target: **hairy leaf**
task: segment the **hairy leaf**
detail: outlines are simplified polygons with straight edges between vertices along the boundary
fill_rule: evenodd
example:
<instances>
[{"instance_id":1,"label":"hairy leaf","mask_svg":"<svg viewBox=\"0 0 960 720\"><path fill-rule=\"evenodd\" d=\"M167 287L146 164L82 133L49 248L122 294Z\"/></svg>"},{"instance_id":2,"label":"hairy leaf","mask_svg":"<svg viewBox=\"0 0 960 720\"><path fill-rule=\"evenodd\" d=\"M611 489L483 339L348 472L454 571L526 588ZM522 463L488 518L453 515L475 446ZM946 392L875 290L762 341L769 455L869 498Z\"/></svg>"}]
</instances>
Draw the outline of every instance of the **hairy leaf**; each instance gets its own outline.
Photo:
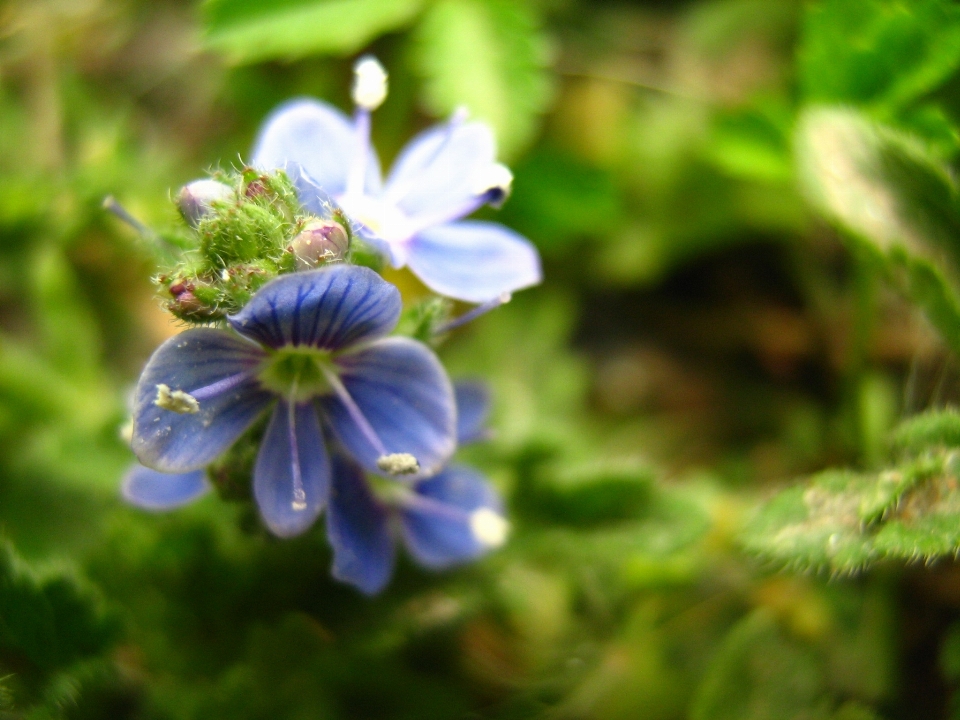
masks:
<instances>
[{"instance_id":1,"label":"hairy leaf","mask_svg":"<svg viewBox=\"0 0 960 720\"><path fill-rule=\"evenodd\" d=\"M856 473L831 469L813 477L806 484L786 489L761 508L747 527L741 539L748 550L779 563L800 568L824 569L837 573L854 572L882 559L928 562L937 558L955 555L960 549L960 446L957 442L958 414L953 410L917 417L902 424L894 433L894 445L903 453L898 462L880 473Z\"/></svg>"},{"instance_id":2,"label":"hairy leaf","mask_svg":"<svg viewBox=\"0 0 960 720\"><path fill-rule=\"evenodd\" d=\"M854 110L822 107L806 110L798 124L796 147L800 178L808 197L818 209L859 239L864 247L883 258L892 278L925 312L953 349L960 349L960 299L957 268L960 263L960 208L956 185L950 173L914 138L872 121Z\"/></svg>"},{"instance_id":3,"label":"hairy leaf","mask_svg":"<svg viewBox=\"0 0 960 720\"><path fill-rule=\"evenodd\" d=\"M503 0L441 0L429 9L417 31L415 61L418 70L425 80L424 99L431 112L442 116L463 105L475 116L490 123L496 132L503 153L510 155L526 145L536 133L538 115L545 109L552 96L551 80L547 70L550 58L549 45L531 8L522 3Z\"/></svg>"}]
</instances>

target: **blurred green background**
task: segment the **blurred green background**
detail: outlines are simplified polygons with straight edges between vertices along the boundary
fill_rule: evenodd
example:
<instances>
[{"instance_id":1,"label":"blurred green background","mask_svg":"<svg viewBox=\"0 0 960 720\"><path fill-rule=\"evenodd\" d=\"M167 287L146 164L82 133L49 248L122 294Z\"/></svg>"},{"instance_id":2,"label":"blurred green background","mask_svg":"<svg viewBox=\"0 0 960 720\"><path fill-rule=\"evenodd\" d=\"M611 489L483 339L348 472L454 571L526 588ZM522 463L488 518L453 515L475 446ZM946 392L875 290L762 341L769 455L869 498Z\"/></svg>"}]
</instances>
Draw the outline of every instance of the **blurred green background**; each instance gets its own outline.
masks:
<instances>
[{"instance_id":1,"label":"blurred green background","mask_svg":"<svg viewBox=\"0 0 960 720\"><path fill-rule=\"evenodd\" d=\"M715 720L960 718L960 419L945 408L960 397L960 213L953 171L960 151L960 7L946 0L704 0L635 2L544 0L6 0L0 3L0 534L0 718L494 718ZM374 118L374 138L385 166L415 132L463 105L496 127L502 157L515 171L514 195L494 217L530 237L543 254L546 282L457 333L440 352L452 375L485 377L495 390L494 441L461 454L490 474L507 498L514 531L508 546L474 566L435 575L404 561L386 593L371 600L332 580L322 522L303 538L279 542L260 529L250 504L211 498L169 515L149 515L122 505L118 481L133 457L119 435L136 375L156 344L179 329L161 310L150 281L158 250L100 208L108 194L153 228L176 223L172 194L185 182L244 159L262 118L279 102L298 95L321 97L348 110L352 62L362 52L374 52L390 72L390 96ZM419 290L410 276L394 277L411 296Z\"/></svg>"}]
</instances>

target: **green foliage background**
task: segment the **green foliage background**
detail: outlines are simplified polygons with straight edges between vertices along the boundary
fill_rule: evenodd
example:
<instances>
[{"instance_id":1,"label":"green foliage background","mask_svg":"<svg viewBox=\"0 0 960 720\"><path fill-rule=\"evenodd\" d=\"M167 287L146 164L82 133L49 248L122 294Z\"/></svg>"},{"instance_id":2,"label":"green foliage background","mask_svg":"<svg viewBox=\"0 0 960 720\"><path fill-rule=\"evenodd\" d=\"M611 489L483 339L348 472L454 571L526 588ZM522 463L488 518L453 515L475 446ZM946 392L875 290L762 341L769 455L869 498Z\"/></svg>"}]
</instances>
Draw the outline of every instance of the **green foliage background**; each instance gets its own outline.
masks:
<instances>
[{"instance_id":1,"label":"green foliage background","mask_svg":"<svg viewBox=\"0 0 960 720\"><path fill-rule=\"evenodd\" d=\"M547 0L9 0L0 5L0 534L0 718L500 718L700 720L960 718L960 413L960 378L954 354L960 349L960 6L946 0L707 0L633 2ZM263 532L250 505L211 497L176 514L150 515L122 505L117 484L132 457L119 436L133 382L153 347L179 328L162 313L149 281L159 250L101 210L107 194L161 231L177 219L170 196L185 182L246 157L257 126L276 103L301 94L347 106L351 64L364 51L374 52L390 70L391 94L375 118L374 135L385 165L414 132L462 105L492 124L515 175L515 194L494 217L532 238L544 257L546 282L455 334L441 352L453 375L487 377L495 391L494 441L462 454L489 474L507 498L514 531L508 546L474 566L435 575L404 561L387 593L370 600L331 580L322 524L300 539L280 542ZM410 299L422 290L408 274L392 276Z\"/></svg>"}]
</instances>

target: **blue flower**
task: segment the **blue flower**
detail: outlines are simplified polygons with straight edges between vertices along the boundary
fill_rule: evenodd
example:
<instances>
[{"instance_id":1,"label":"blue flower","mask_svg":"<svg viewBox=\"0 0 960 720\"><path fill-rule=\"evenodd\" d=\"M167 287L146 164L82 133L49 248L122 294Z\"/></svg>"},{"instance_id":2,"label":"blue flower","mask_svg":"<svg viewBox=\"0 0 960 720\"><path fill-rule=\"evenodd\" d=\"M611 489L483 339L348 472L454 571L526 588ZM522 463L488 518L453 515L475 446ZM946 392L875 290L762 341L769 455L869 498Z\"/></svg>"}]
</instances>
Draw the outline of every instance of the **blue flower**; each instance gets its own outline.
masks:
<instances>
[{"instance_id":1,"label":"blue flower","mask_svg":"<svg viewBox=\"0 0 960 720\"><path fill-rule=\"evenodd\" d=\"M464 113L456 113L448 122L429 129L414 138L400 154L386 180L382 182L378 158L370 143L370 114L386 96L386 75L376 61L368 57L357 63L354 99L358 106L353 120L328 104L310 99L295 100L278 107L266 121L254 146L252 165L262 170L286 169L298 186L302 204L319 215L328 196L360 225L360 234L384 251L394 267L408 266L431 290L449 297L475 303L486 302L541 282L539 254L528 240L498 223L459 220L486 204L497 205L506 198L512 179L508 168L496 162L495 139L487 124L467 121Z\"/></svg>"},{"instance_id":2,"label":"blue flower","mask_svg":"<svg viewBox=\"0 0 960 720\"><path fill-rule=\"evenodd\" d=\"M456 413L452 386L436 356L422 344L407 338L385 337L397 323L402 305L396 288L365 267L338 265L279 277L262 287L239 313L227 318L233 331L205 327L188 330L162 344L147 363L136 389L132 448L143 465L158 472L183 476L201 469L226 451L265 412L273 407L254 467L253 492L266 526L278 536L293 536L306 530L325 507L330 489L331 463L320 421L357 464L372 473L409 473L413 478L429 476L443 467L456 447ZM131 488L146 477L135 472Z\"/></svg>"},{"instance_id":3,"label":"blue flower","mask_svg":"<svg viewBox=\"0 0 960 720\"><path fill-rule=\"evenodd\" d=\"M338 455L334 455L334 471L327 520L327 534L334 551L333 576L371 595L381 591L392 575L398 535L414 559L426 568L441 569L475 559L504 542L509 528L503 514L502 500L483 475L464 465L451 465L432 477L409 483L395 480L382 482L376 487L356 464ZM484 425L488 405L485 391L479 386L458 384L456 388L458 411L458 436L461 443L485 437Z\"/></svg>"},{"instance_id":4,"label":"blue flower","mask_svg":"<svg viewBox=\"0 0 960 720\"><path fill-rule=\"evenodd\" d=\"M200 470L179 474L168 474L157 471L136 463L128 471L121 484L121 493L124 499L131 504L146 510L161 511L171 510L192 502L209 493L212 488L204 470Z\"/></svg>"}]
</instances>

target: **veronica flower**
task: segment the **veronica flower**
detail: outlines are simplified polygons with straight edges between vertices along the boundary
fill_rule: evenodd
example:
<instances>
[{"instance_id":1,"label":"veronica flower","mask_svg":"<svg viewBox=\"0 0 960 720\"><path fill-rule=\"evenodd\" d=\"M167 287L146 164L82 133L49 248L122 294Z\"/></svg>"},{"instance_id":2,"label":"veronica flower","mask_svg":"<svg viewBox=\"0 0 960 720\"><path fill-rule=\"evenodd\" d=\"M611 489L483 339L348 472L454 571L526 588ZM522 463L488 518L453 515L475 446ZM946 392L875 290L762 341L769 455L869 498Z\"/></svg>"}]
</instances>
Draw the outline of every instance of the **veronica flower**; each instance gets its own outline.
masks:
<instances>
[{"instance_id":1,"label":"veronica flower","mask_svg":"<svg viewBox=\"0 0 960 720\"><path fill-rule=\"evenodd\" d=\"M484 476L472 468L453 464L432 477L409 483L396 480L381 481L376 488L354 462L335 454L330 503L327 518L327 533L334 550L333 576L356 587L366 594L376 594L386 585L392 575L398 537L418 563L430 569L441 569L475 559L504 542L509 528L503 516L502 500ZM484 425L488 406L486 392L474 385L456 385L459 442L467 442L485 437Z\"/></svg>"},{"instance_id":2,"label":"veronica flower","mask_svg":"<svg viewBox=\"0 0 960 720\"><path fill-rule=\"evenodd\" d=\"M209 493L212 487L204 470L200 470L179 474L162 473L139 464L135 463L124 477L121 486L121 493L124 499L131 504L146 510L159 511L171 510L192 502Z\"/></svg>"},{"instance_id":3,"label":"veronica flower","mask_svg":"<svg viewBox=\"0 0 960 720\"><path fill-rule=\"evenodd\" d=\"M252 165L263 170L286 169L298 186L302 204L319 215L327 196L340 206L360 227L360 234L381 249L395 268L406 266L430 289L448 297L478 303L507 297L509 293L541 282L540 256L528 240L498 223L460 220L486 204L498 205L505 199L513 179L508 168L496 162L495 138L486 123L468 121L463 112L415 137L402 151L385 181L381 180L378 158L370 143L371 113L386 97L386 73L376 60L367 56L357 64L353 98L357 107L352 120L331 105L311 99L294 100L279 107L266 121L255 144Z\"/></svg>"},{"instance_id":4,"label":"veronica flower","mask_svg":"<svg viewBox=\"0 0 960 720\"><path fill-rule=\"evenodd\" d=\"M253 493L266 526L280 537L305 532L322 510L328 498L331 468L320 417L352 459L370 473L426 475L439 471L456 447L455 406L451 384L435 355L422 344L407 338L385 338L398 321L402 303L396 288L365 267L338 265L278 277L261 288L238 314L227 317L232 330L196 327L170 339L153 354L142 374L136 390L132 447L142 464L155 471L182 476L175 482L189 484L183 477L206 466L229 448L259 417L272 408L253 472ZM135 470L129 488L147 477Z\"/></svg>"}]
</instances>

